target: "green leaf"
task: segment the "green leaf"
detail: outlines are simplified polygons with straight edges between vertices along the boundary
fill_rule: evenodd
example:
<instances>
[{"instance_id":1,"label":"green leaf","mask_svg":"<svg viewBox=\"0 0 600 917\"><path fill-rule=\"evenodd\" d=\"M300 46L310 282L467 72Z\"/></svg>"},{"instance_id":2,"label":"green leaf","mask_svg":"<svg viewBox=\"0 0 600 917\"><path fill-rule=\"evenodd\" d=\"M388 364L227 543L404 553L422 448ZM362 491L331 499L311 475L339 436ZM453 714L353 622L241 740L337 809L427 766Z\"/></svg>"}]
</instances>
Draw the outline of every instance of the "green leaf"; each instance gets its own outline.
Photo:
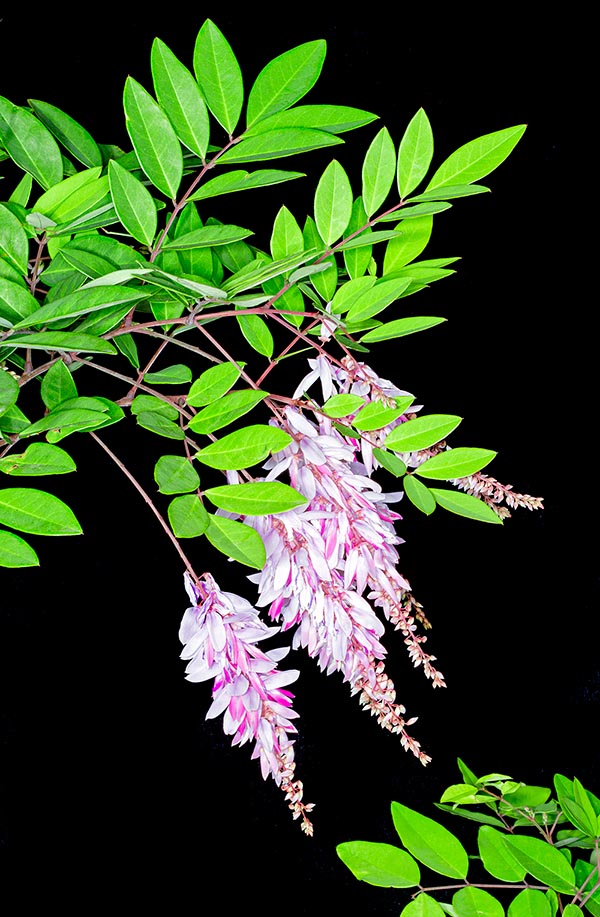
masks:
<instances>
[{"instance_id":1,"label":"green leaf","mask_svg":"<svg viewBox=\"0 0 600 917\"><path fill-rule=\"evenodd\" d=\"M162 455L156 463L154 470L154 478L158 486L159 492L164 494L187 493L194 491L200 486L200 477L188 459L177 455Z\"/></svg>"},{"instance_id":2,"label":"green leaf","mask_svg":"<svg viewBox=\"0 0 600 917\"><path fill-rule=\"evenodd\" d=\"M445 509L458 515L484 522L495 524L502 524L502 520L490 506L478 498L466 493L434 488L429 488L430 492L434 496L436 503Z\"/></svg>"},{"instance_id":3,"label":"green leaf","mask_svg":"<svg viewBox=\"0 0 600 917\"><path fill-rule=\"evenodd\" d=\"M347 322L358 322L378 314L399 298L410 284L410 277L390 280L379 280L372 289L368 290L359 297L348 311L346 318Z\"/></svg>"},{"instance_id":4,"label":"green leaf","mask_svg":"<svg viewBox=\"0 0 600 917\"><path fill-rule=\"evenodd\" d=\"M340 285L331 301L330 308L331 313L336 314L341 314L351 308L359 299L361 295L371 289L378 279L374 276L362 276L347 281Z\"/></svg>"},{"instance_id":5,"label":"green leaf","mask_svg":"<svg viewBox=\"0 0 600 917\"><path fill-rule=\"evenodd\" d=\"M225 436L196 453L195 458L201 462L213 468L225 470L238 470L247 468L261 461L271 454L284 448L292 441L292 437L283 430L273 426L261 424L255 424L238 430Z\"/></svg>"},{"instance_id":6,"label":"green leaf","mask_svg":"<svg viewBox=\"0 0 600 917\"><path fill-rule=\"evenodd\" d=\"M176 497L170 503L168 509L169 522L176 537L181 538L192 538L197 537L205 533L209 525L209 516L200 499L197 495L185 495Z\"/></svg>"},{"instance_id":7,"label":"green leaf","mask_svg":"<svg viewBox=\"0 0 600 917\"><path fill-rule=\"evenodd\" d=\"M344 249L343 253L344 265L351 279L362 278L370 267L372 256L372 248L367 245L359 248ZM362 198L358 196L353 203L351 218L346 231L349 236L363 229L362 237L372 234L373 230L366 226L367 218Z\"/></svg>"},{"instance_id":8,"label":"green leaf","mask_svg":"<svg viewBox=\"0 0 600 917\"><path fill-rule=\"evenodd\" d=\"M16 530L39 535L72 535L81 534L82 530L74 514L66 504L55 496L33 488L15 488L0 489L0 523Z\"/></svg>"},{"instance_id":9,"label":"green leaf","mask_svg":"<svg viewBox=\"0 0 600 917\"><path fill-rule=\"evenodd\" d=\"M110 160L108 167L108 176L113 204L118 217L126 231L137 241L150 247L156 234L157 228L157 211L155 202L145 185L130 172L122 167L116 160Z\"/></svg>"},{"instance_id":10,"label":"green leaf","mask_svg":"<svg viewBox=\"0 0 600 917\"><path fill-rule=\"evenodd\" d=\"M337 160L332 160L323 173L318 183L315 194L314 203L315 222L320 236L328 247L340 239L350 220L353 200L350 182L344 169Z\"/></svg>"},{"instance_id":11,"label":"green leaf","mask_svg":"<svg viewBox=\"0 0 600 917\"><path fill-rule=\"evenodd\" d=\"M33 177L44 190L61 181L63 177L63 162L60 150L53 136L33 114L24 108L16 106L0 95L0 142L14 162Z\"/></svg>"},{"instance_id":12,"label":"green leaf","mask_svg":"<svg viewBox=\"0 0 600 917\"><path fill-rule=\"evenodd\" d=\"M417 886L420 881L420 869L413 857L405 851L391 844L362 841L354 841L337 844L335 852L356 878L375 886L401 888Z\"/></svg>"},{"instance_id":13,"label":"green leaf","mask_svg":"<svg viewBox=\"0 0 600 917\"><path fill-rule=\"evenodd\" d=\"M418 451L429 448L445 439L461 422L462 418L456 415L432 414L413 418L395 427L386 438L385 447L397 452L407 452Z\"/></svg>"},{"instance_id":14,"label":"green leaf","mask_svg":"<svg viewBox=\"0 0 600 917\"><path fill-rule=\"evenodd\" d=\"M420 476L438 480L450 480L463 478L478 472L493 460L497 454L495 451L477 448L458 447L441 452L422 462L414 472Z\"/></svg>"},{"instance_id":15,"label":"green leaf","mask_svg":"<svg viewBox=\"0 0 600 917\"><path fill-rule=\"evenodd\" d=\"M245 137L253 136L258 133L282 127L294 127L313 128L335 134L342 133L365 125L377 119L377 115L363 110L346 106L310 104L296 105L292 108L278 112L262 119L244 132Z\"/></svg>"},{"instance_id":16,"label":"green leaf","mask_svg":"<svg viewBox=\"0 0 600 917\"><path fill-rule=\"evenodd\" d=\"M435 326L447 320L444 317L420 316L400 319L391 322L385 323L363 335L360 341L370 343L397 338L422 331Z\"/></svg>"},{"instance_id":17,"label":"green leaf","mask_svg":"<svg viewBox=\"0 0 600 917\"><path fill-rule=\"evenodd\" d=\"M48 351L71 352L83 352L113 354L117 351L110 342L87 334L64 332L40 332L31 334L15 335L5 338L4 344L19 348L38 349Z\"/></svg>"},{"instance_id":18,"label":"green leaf","mask_svg":"<svg viewBox=\"0 0 600 917\"><path fill-rule=\"evenodd\" d=\"M575 890L575 875L571 866L563 854L545 841L538 838L512 835L505 838L509 848L515 857L527 871L534 878L560 893L572 894Z\"/></svg>"},{"instance_id":19,"label":"green leaf","mask_svg":"<svg viewBox=\"0 0 600 917\"><path fill-rule=\"evenodd\" d=\"M397 802L392 802L391 807L394 825L403 844L417 860L442 875L458 879L466 879L469 866L468 855L460 841L443 826L432 819Z\"/></svg>"},{"instance_id":20,"label":"green leaf","mask_svg":"<svg viewBox=\"0 0 600 917\"><path fill-rule=\"evenodd\" d=\"M176 197L183 173L183 158L179 140L167 116L151 96L132 76L126 78L124 93L124 106L126 118L126 128L142 170L153 185L173 201Z\"/></svg>"},{"instance_id":21,"label":"green leaf","mask_svg":"<svg viewBox=\"0 0 600 917\"><path fill-rule=\"evenodd\" d=\"M595 886L595 889L586 902L585 907L595 917L599 917L600 913L600 888L597 887L598 873L598 866L577 858L574 869L577 885L579 889L583 889L584 895L589 894Z\"/></svg>"},{"instance_id":22,"label":"green leaf","mask_svg":"<svg viewBox=\"0 0 600 917\"><path fill-rule=\"evenodd\" d=\"M150 296L152 291L147 288L135 288L117 285L91 283L63 296L59 296L15 324L14 328L22 328L37 325L45 325L54 321L75 318L88 313L126 303L133 304Z\"/></svg>"},{"instance_id":23,"label":"green leaf","mask_svg":"<svg viewBox=\"0 0 600 917\"><path fill-rule=\"evenodd\" d=\"M28 173L25 173L16 185L8 200L9 202L17 204L24 207L27 207L30 198L33 182L32 176Z\"/></svg>"},{"instance_id":24,"label":"green leaf","mask_svg":"<svg viewBox=\"0 0 600 917\"><path fill-rule=\"evenodd\" d=\"M242 313L236 315L237 322L244 337L253 349L260 354L265 356L270 359L274 351L274 340L267 324L259 315L245 315Z\"/></svg>"},{"instance_id":25,"label":"green leaf","mask_svg":"<svg viewBox=\"0 0 600 917\"><path fill-rule=\"evenodd\" d=\"M188 405L196 407L210 404L220 399L228 392L238 379L245 363L235 364L227 362L214 366L203 372L190 388L187 398Z\"/></svg>"},{"instance_id":26,"label":"green leaf","mask_svg":"<svg viewBox=\"0 0 600 917\"><path fill-rule=\"evenodd\" d=\"M160 371L147 373L143 377L145 382L152 385L159 384L172 384L179 385L184 384L190 381L192 377L192 373L189 367L184 364L174 364L161 369Z\"/></svg>"},{"instance_id":27,"label":"green leaf","mask_svg":"<svg viewBox=\"0 0 600 917\"><path fill-rule=\"evenodd\" d=\"M517 894L509 906L507 913L509 917L552 917L552 913L549 902L545 894L541 890L526 888Z\"/></svg>"},{"instance_id":28,"label":"green leaf","mask_svg":"<svg viewBox=\"0 0 600 917\"><path fill-rule=\"evenodd\" d=\"M270 242L270 248L273 259L276 261L304 251L304 241L302 231L296 220L285 204L279 209L274 222Z\"/></svg>"},{"instance_id":29,"label":"green leaf","mask_svg":"<svg viewBox=\"0 0 600 917\"><path fill-rule=\"evenodd\" d=\"M0 415L0 430L6 434L11 434L20 433L22 429L29 425L29 421L25 415L16 404L10 407L7 411Z\"/></svg>"},{"instance_id":30,"label":"green leaf","mask_svg":"<svg viewBox=\"0 0 600 917\"><path fill-rule=\"evenodd\" d=\"M0 414L2 414L10 408L17 401L20 391L18 382L9 372L5 371L0 366Z\"/></svg>"},{"instance_id":31,"label":"green leaf","mask_svg":"<svg viewBox=\"0 0 600 917\"><path fill-rule=\"evenodd\" d=\"M39 560L37 554L26 541L14 533L0 530L0 566L11 568L19 568L35 566L39 566Z\"/></svg>"},{"instance_id":32,"label":"green leaf","mask_svg":"<svg viewBox=\"0 0 600 917\"><path fill-rule=\"evenodd\" d=\"M469 184L487 175L498 167L510 154L526 130L527 125L518 125L479 137L463 145L446 159L434 174L426 187L426 191L442 188L447 185Z\"/></svg>"},{"instance_id":33,"label":"green leaf","mask_svg":"<svg viewBox=\"0 0 600 917\"><path fill-rule=\"evenodd\" d=\"M477 804L481 802L489 802L490 798L488 794L478 794L476 788L471 784L453 784L444 791L440 799L441 803L452 803L456 805Z\"/></svg>"},{"instance_id":34,"label":"green leaf","mask_svg":"<svg viewBox=\"0 0 600 917\"><path fill-rule=\"evenodd\" d=\"M128 360L132 366L139 370L140 366L139 356L136 343L132 334L129 333L117 334L113 339L117 348Z\"/></svg>"},{"instance_id":35,"label":"green leaf","mask_svg":"<svg viewBox=\"0 0 600 917\"><path fill-rule=\"evenodd\" d=\"M248 389L229 392L217 401L209 404L195 415L189 423L189 429L201 434L211 433L227 425L247 413L265 398L269 394L261 390Z\"/></svg>"},{"instance_id":36,"label":"green leaf","mask_svg":"<svg viewBox=\"0 0 600 917\"><path fill-rule=\"evenodd\" d=\"M371 246L376 243L396 238L402 234L402 231L397 229L391 230L381 230L373 231L368 228L357 235L350 237L346 240L336 245L336 250L344 252L350 250L367 246Z\"/></svg>"},{"instance_id":37,"label":"green leaf","mask_svg":"<svg viewBox=\"0 0 600 917\"><path fill-rule=\"evenodd\" d=\"M56 332L40 332L31 334L13 335L5 339L5 343L18 348L39 349L48 351L71 352L83 352L113 354L117 351L110 342L84 333Z\"/></svg>"},{"instance_id":38,"label":"green leaf","mask_svg":"<svg viewBox=\"0 0 600 917\"><path fill-rule=\"evenodd\" d=\"M465 783L467 783L476 786L479 782L474 772L470 770L463 760L457 757L457 765Z\"/></svg>"},{"instance_id":39,"label":"green leaf","mask_svg":"<svg viewBox=\"0 0 600 917\"><path fill-rule=\"evenodd\" d=\"M77 396L77 389L72 375L70 371L62 360L56 360L44 375L41 384L41 397L43 402L49 410L52 410L62 402L66 400Z\"/></svg>"},{"instance_id":40,"label":"green leaf","mask_svg":"<svg viewBox=\"0 0 600 917\"><path fill-rule=\"evenodd\" d=\"M259 74L250 90L247 106L247 128L273 114L289 108L312 88L321 73L327 50L326 42L320 39L302 44L280 55L268 63Z\"/></svg>"},{"instance_id":41,"label":"green leaf","mask_svg":"<svg viewBox=\"0 0 600 917\"><path fill-rule=\"evenodd\" d=\"M505 827L504 823L499 819L476 811L462 810L450 805L443 805L439 803L435 803L436 808L454 815L483 824L501 828Z\"/></svg>"},{"instance_id":42,"label":"green leaf","mask_svg":"<svg viewBox=\"0 0 600 917\"><path fill-rule=\"evenodd\" d=\"M177 440L181 440L185 439L185 432L178 424L164 416L164 414L153 411L141 411L136 416L137 424L147 430L163 437Z\"/></svg>"},{"instance_id":43,"label":"green leaf","mask_svg":"<svg viewBox=\"0 0 600 917\"><path fill-rule=\"evenodd\" d=\"M167 45L158 38L155 38L151 49L151 67L157 100L171 122L181 142L190 150L204 160L208 145L210 128L207 107L197 82L192 74L179 60Z\"/></svg>"},{"instance_id":44,"label":"green leaf","mask_svg":"<svg viewBox=\"0 0 600 917\"><path fill-rule=\"evenodd\" d=\"M157 413L169 420L177 420L179 416L179 412L175 406L153 395L137 395L131 403L131 410L134 415L138 415L142 413L149 412Z\"/></svg>"},{"instance_id":45,"label":"green leaf","mask_svg":"<svg viewBox=\"0 0 600 917\"><path fill-rule=\"evenodd\" d=\"M508 794L506 787L503 790L503 796L509 796L506 800L512 807L529 807L534 808L545 803L548 799L551 792L550 788L545 787L524 785L526 786L520 786L516 789Z\"/></svg>"},{"instance_id":46,"label":"green leaf","mask_svg":"<svg viewBox=\"0 0 600 917\"><path fill-rule=\"evenodd\" d=\"M484 889L470 886L459 889L452 897L452 905L455 911L456 917L504 917L504 909L501 903L492 895Z\"/></svg>"},{"instance_id":47,"label":"green leaf","mask_svg":"<svg viewBox=\"0 0 600 917\"><path fill-rule=\"evenodd\" d=\"M359 395L349 394L337 394L329 398L325 403L322 408L323 413L329 417L336 418L346 417L355 413L361 407L365 404L365 399Z\"/></svg>"},{"instance_id":48,"label":"green leaf","mask_svg":"<svg viewBox=\"0 0 600 917\"><path fill-rule=\"evenodd\" d=\"M402 917L445 917L446 912L438 902L432 897L427 894L422 892L407 904L400 913Z\"/></svg>"},{"instance_id":49,"label":"green leaf","mask_svg":"<svg viewBox=\"0 0 600 917\"><path fill-rule=\"evenodd\" d=\"M403 477L406 473L406 465L399 457L376 446L373 450L373 455L379 464L396 477Z\"/></svg>"},{"instance_id":50,"label":"green leaf","mask_svg":"<svg viewBox=\"0 0 600 917\"><path fill-rule=\"evenodd\" d=\"M482 825L478 833L478 845L479 853L485 868L493 877L508 882L519 882L523 880L528 870L516 859L509 846L503 833L488 825Z\"/></svg>"},{"instance_id":51,"label":"green leaf","mask_svg":"<svg viewBox=\"0 0 600 917\"><path fill-rule=\"evenodd\" d=\"M421 108L415 114L408 125L400 143L398 156L397 171L397 184L401 199L405 199L418 185L427 173L433 156L433 137L430 123L425 111Z\"/></svg>"},{"instance_id":52,"label":"green leaf","mask_svg":"<svg viewBox=\"0 0 600 917\"><path fill-rule=\"evenodd\" d=\"M578 779L570 780L559 773L554 776L554 782L560 806L564 813L574 825L586 834L592 837L597 837L600 812L600 801L590 791L586 791Z\"/></svg>"},{"instance_id":53,"label":"green leaf","mask_svg":"<svg viewBox=\"0 0 600 917\"><path fill-rule=\"evenodd\" d=\"M270 482L254 482L238 484L228 484L207 489L204 494L217 508L242 515L268 515L281 513L306 503L307 499L292 487L279 481Z\"/></svg>"},{"instance_id":54,"label":"green leaf","mask_svg":"<svg viewBox=\"0 0 600 917\"><path fill-rule=\"evenodd\" d=\"M33 212L48 217L55 223L66 222L90 211L97 205L106 201L109 188L107 179L101 175L102 167L97 166L69 176L43 193L34 204Z\"/></svg>"},{"instance_id":55,"label":"green leaf","mask_svg":"<svg viewBox=\"0 0 600 917\"><path fill-rule=\"evenodd\" d=\"M48 103L37 99L28 99L28 103L39 119L72 156L88 168L102 165L103 161L100 149L87 130L63 111Z\"/></svg>"},{"instance_id":56,"label":"green leaf","mask_svg":"<svg viewBox=\"0 0 600 917\"><path fill-rule=\"evenodd\" d=\"M162 247L162 251L176 251L184 249L215 246L229 244L246 238L253 234L252 231L235 225L217 224L212 224L197 229L168 241Z\"/></svg>"},{"instance_id":57,"label":"green leaf","mask_svg":"<svg viewBox=\"0 0 600 917\"><path fill-rule=\"evenodd\" d=\"M367 151L362 168L362 199L366 214L369 218L373 215L386 199L391 189L394 179L396 168L396 154L394 144L387 128L383 126L371 143Z\"/></svg>"},{"instance_id":58,"label":"green leaf","mask_svg":"<svg viewBox=\"0 0 600 917\"><path fill-rule=\"evenodd\" d=\"M12 454L0 459L0 471L13 476L33 476L69 473L76 470L76 465L71 456L60 447L44 443L33 443L27 447L24 453L13 455Z\"/></svg>"},{"instance_id":59,"label":"green leaf","mask_svg":"<svg viewBox=\"0 0 600 917\"><path fill-rule=\"evenodd\" d=\"M209 515L209 525L205 533L207 539L215 548L225 555L243 564L260 570L264 565L266 558L266 551L262 539L257 531L244 523L226 517L215 515Z\"/></svg>"},{"instance_id":60,"label":"green leaf","mask_svg":"<svg viewBox=\"0 0 600 917\"><path fill-rule=\"evenodd\" d=\"M379 430L391 423L402 415L414 400L412 396L396 399L396 407L389 406L379 401L372 401L359 410L358 414L353 418L352 425L354 428L363 432L369 432L375 430Z\"/></svg>"},{"instance_id":61,"label":"green leaf","mask_svg":"<svg viewBox=\"0 0 600 917\"><path fill-rule=\"evenodd\" d=\"M204 98L212 114L231 137L240 117L244 97L243 82L240 68L231 46L217 26L208 18L198 33L194 47L193 60L194 72Z\"/></svg>"},{"instance_id":62,"label":"green leaf","mask_svg":"<svg viewBox=\"0 0 600 917\"><path fill-rule=\"evenodd\" d=\"M562 913L562 917L583 917L584 913L581 907L575 904L571 903L567 903L564 907Z\"/></svg>"},{"instance_id":63,"label":"green leaf","mask_svg":"<svg viewBox=\"0 0 600 917\"><path fill-rule=\"evenodd\" d=\"M436 501L429 488L411 474L405 476L403 483L404 489L407 497L413 505L427 515L431 515L436 507Z\"/></svg>"},{"instance_id":64,"label":"green leaf","mask_svg":"<svg viewBox=\"0 0 600 917\"><path fill-rule=\"evenodd\" d=\"M103 410L89 409L84 407L64 408L60 405L59 407L24 429L19 433L22 439L42 432L51 431L60 433L66 430L70 432L77 432L94 429L104 426L106 418Z\"/></svg>"},{"instance_id":65,"label":"green leaf","mask_svg":"<svg viewBox=\"0 0 600 917\"><path fill-rule=\"evenodd\" d=\"M410 199L410 203L418 202L443 201L490 192L489 187L473 184L462 184L458 185L446 185L438 190L432 190L415 196Z\"/></svg>"},{"instance_id":66,"label":"green leaf","mask_svg":"<svg viewBox=\"0 0 600 917\"><path fill-rule=\"evenodd\" d=\"M225 164L255 162L277 158L281 158L343 143L341 139L324 131L308 128L279 128L274 130L265 132L241 141L219 157L219 164Z\"/></svg>"},{"instance_id":67,"label":"green leaf","mask_svg":"<svg viewBox=\"0 0 600 917\"><path fill-rule=\"evenodd\" d=\"M211 198L224 194L261 187L275 185L301 177L305 177L305 173L272 169L259 169L253 172L248 172L244 170L234 170L218 176L205 183L196 191L188 197L188 202Z\"/></svg>"},{"instance_id":68,"label":"green leaf","mask_svg":"<svg viewBox=\"0 0 600 917\"><path fill-rule=\"evenodd\" d=\"M383 271L384 275L391 274L413 261L426 247L431 236L433 224L433 216L427 215L399 223L396 228L401 230L402 235L393 239L388 242L384 256Z\"/></svg>"},{"instance_id":69,"label":"green leaf","mask_svg":"<svg viewBox=\"0 0 600 917\"><path fill-rule=\"evenodd\" d=\"M0 204L0 260L6 260L21 276L27 276L28 268L29 242L26 232L18 218L4 204Z\"/></svg>"}]
</instances>

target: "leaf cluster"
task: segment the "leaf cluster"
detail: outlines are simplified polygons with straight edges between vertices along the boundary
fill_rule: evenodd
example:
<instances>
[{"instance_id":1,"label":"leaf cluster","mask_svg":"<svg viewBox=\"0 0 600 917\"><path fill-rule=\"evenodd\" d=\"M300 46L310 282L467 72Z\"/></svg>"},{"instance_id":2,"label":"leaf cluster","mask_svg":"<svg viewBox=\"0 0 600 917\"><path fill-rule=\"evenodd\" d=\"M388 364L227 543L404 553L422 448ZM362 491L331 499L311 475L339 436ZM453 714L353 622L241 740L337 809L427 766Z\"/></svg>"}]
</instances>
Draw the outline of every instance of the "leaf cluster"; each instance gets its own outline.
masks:
<instances>
[{"instance_id":1,"label":"leaf cluster","mask_svg":"<svg viewBox=\"0 0 600 917\"><path fill-rule=\"evenodd\" d=\"M151 90L128 76L122 102L130 149L97 142L87 128L46 100L32 99L22 106L0 95L0 156L18 174L9 197L0 204L0 470L10 477L74 472L75 465L61 441L77 433L98 436L108 426L128 422L173 446L154 466L158 495L169 495L166 512L173 540L205 536L216 549L256 569L265 562L261 536L233 516L280 513L305 499L286 484L253 480L252 468L287 444L286 434L272 426L286 398L265 384L274 366L296 354L335 347L340 357L435 327L443 317L415 315L409 297L453 273L454 257L420 258L430 240L434 217L452 207L455 200L490 190L478 182L504 162L524 133L525 124L505 128L467 142L434 168L433 130L424 110L417 111L396 143L385 125L369 141L361 168L360 187L354 187L340 159L332 159L317 181L310 213L298 218L282 204L266 241L256 242L245 218L223 223L210 208L223 195L241 195L242 202L267 188L303 178L305 173L279 168L279 160L343 144L346 133L373 125L378 115L348 106L305 103L325 64L326 42L317 39L294 47L267 63L246 91L239 63L229 41L209 18L198 31L189 67L158 37L151 48ZM440 443L462 420L454 415L405 416L409 402L361 404L342 394L322 406L300 399L298 405L334 418L357 439L376 436L379 464L402 478L407 498L427 515L438 505L464 516L496 523L501 517L475 496L429 485L428 481L452 481L480 470L496 455L490 450L462 447L433 454L407 473L407 457ZM78 534L81 530L69 507L41 489L9 486L0 492L0 566L29 566L39 563L35 550L21 534ZM263 361L261 376L253 377L246 369L249 357ZM214 474L239 473L244 480L213 483Z\"/></svg>"},{"instance_id":2,"label":"leaf cluster","mask_svg":"<svg viewBox=\"0 0 600 917\"><path fill-rule=\"evenodd\" d=\"M356 878L376 886L416 890L400 913L409 917L444 917L503 916L506 906L509 917L552 917L559 913L572 917L585 914L600 915L600 800L578 780L555 774L552 788L528 785L504 774L490 773L478 778L461 759L457 759L463 782L447 787L436 806L439 810L477 823L476 853L470 854L459 838L440 822L398 802L391 802L391 814L400 845L363 841L342 842L336 849L338 856Z\"/></svg>"}]
</instances>

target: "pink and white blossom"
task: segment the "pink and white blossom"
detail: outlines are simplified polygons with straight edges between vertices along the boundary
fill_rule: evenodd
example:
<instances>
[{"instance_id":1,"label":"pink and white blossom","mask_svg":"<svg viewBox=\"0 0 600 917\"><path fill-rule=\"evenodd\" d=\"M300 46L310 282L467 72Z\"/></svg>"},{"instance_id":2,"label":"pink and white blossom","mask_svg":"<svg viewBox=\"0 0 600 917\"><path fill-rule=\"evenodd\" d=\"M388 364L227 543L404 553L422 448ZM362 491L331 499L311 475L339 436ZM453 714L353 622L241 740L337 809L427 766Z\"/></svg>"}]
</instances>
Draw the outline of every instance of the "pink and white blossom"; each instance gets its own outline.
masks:
<instances>
[{"instance_id":1,"label":"pink and white blossom","mask_svg":"<svg viewBox=\"0 0 600 917\"><path fill-rule=\"evenodd\" d=\"M259 758L263 778L272 777L285 793L294 818L302 817L302 829L312 835L312 825L306 815L314 806L302 802L303 792L302 783L294 778L295 765L292 735L298 731L292 721L299 715L292 708L293 695L286 687L297 679L299 672L295 670L278 670L277 663L289 653L289 647L264 651L257 647L258 642L278 632L280 627L270 627L262 621L255 608L243 597L220 589L211 575L207 573L196 581L186 571L185 586L191 605L185 612L180 626L179 637L184 646L180 657L187 660L186 678L194 683L212 679L212 704L205 717L212 718L223 715L223 731L232 737L233 746L255 741L252 758Z\"/></svg>"}]
</instances>

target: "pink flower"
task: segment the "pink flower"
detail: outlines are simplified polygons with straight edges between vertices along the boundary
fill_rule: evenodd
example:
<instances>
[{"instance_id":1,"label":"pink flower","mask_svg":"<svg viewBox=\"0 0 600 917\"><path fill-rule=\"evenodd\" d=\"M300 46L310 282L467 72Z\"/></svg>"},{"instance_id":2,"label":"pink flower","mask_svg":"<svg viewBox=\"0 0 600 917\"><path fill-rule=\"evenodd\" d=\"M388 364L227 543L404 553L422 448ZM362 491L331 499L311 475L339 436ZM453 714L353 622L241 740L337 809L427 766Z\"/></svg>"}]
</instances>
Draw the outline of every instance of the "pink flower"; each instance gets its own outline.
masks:
<instances>
[{"instance_id":1,"label":"pink flower","mask_svg":"<svg viewBox=\"0 0 600 917\"><path fill-rule=\"evenodd\" d=\"M180 640L185 645L180 657L187 660L186 675L188 680L197 682L213 679L212 704L206 715L210 719L222 714L224 733L233 736L232 745L255 741L252 758L259 758L263 777L271 776L285 793L294 818L302 817L302 830L312 835L312 825L307 816L314 806L302 802L303 790L301 781L294 780L295 765L292 735L298 732L292 722L298 715L292 708L293 694L284 687L296 681L298 670L279 671L276 664L289 653L289 647L262 652L256 645L259 641L279 631L278 627L268 627L247 600L235 594L221 591L211 575L206 573L196 582L185 572L185 587L192 604L184 613L179 632Z\"/></svg>"}]
</instances>

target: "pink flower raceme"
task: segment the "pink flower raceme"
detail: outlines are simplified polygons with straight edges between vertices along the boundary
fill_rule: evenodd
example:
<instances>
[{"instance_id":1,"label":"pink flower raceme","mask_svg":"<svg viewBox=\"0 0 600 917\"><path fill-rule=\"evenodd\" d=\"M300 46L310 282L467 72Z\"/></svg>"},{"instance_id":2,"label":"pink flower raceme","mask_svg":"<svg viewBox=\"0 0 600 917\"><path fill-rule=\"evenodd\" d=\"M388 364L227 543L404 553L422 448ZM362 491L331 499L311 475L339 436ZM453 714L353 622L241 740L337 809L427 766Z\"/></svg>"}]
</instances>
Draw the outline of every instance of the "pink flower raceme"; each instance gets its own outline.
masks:
<instances>
[{"instance_id":1,"label":"pink flower raceme","mask_svg":"<svg viewBox=\"0 0 600 917\"><path fill-rule=\"evenodd\" d=\"M186 571L185 588L192 604L184 613L179 632L180 640L185 645L180 657L187 660L186 678L195 682L213 679L213 701L206 718L213 718L223 714L224 733L233 736L232 745L255 741L252 758L259 758L263 777L271 776L284 792L294 818L302 817L302 828L309 836L314 831L307 815L314 805L303 803L303 787L301 781L294 779L295 765L292 735L298 732L292 722L298 715L292 708L293 694L284 687L295 681L299 674L297 670L279 671L276 664L289 652L289 647L262 652L256 645L259 641L279 631L278 627L268 627L247 600L235 594L221 591L211 575L205 574L195 582Z\"/></svg>"},{"instance_id":2,"label":"pink flower raceme","mask_svg":"<svg viewBox=\"0 0 600 917\"><path fill-rule=\"evenodd\" d=\"M401 517L387 506L403 494L382 494L380 485L373 481L365 464L355 459L359 444L338 433L329 418L322 416L318 426L292 406L285 411L283 425L295 440L266 464L269 480L286 473L292 486L309 500L303 507L275 516L252 517L245 521L259 531L266 545L267 561L262 571L249 577L259 585L259 605L269 605L270 618L283 621L283 630L297 626L292 646L304 646L328 673L339 669L363 704L375 714L382 726L400 734L402 745L413 752L425 765L430 759L404 728L416 720L404 720L405 708L395 702L395 689L381 662L386 652L380 641L384 629L367 598L381 608L386 618L402 631L413 663L422 667L435 686L444 686L443 676L433 666L434 657L423 652L426 637L417 635L415 619L422 619L405 578L397 570L398 554L394 546L401 542L392 523ZM319 357L313 372L303 381L302 390L320 376L326 399L335 388L328 363Z\"/></svg>"}]
</instances>

